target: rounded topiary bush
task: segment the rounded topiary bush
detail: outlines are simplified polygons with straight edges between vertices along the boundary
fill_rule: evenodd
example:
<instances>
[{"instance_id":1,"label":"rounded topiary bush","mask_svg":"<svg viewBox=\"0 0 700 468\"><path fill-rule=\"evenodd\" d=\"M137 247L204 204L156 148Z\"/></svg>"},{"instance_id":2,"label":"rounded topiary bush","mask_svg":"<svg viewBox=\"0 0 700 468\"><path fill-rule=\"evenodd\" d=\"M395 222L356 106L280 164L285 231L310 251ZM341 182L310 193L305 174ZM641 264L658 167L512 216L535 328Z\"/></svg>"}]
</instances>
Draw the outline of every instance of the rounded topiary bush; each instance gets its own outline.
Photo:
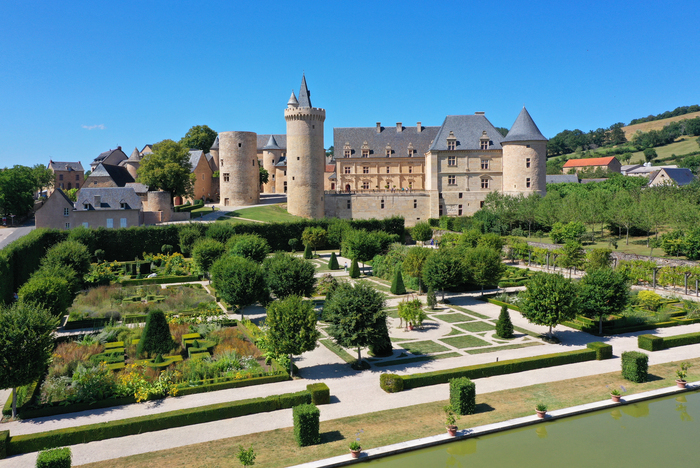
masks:
<instances>
[{"instance_id":1,"label":"rounded topiary bush","mask_svg":"<svg viewBox=\"0 0 700 468\"><path fill-rule=\"evenodd\" d=\"M72 465L72 454L70 448L66 447L62 448L56 448L42 451L37 455L36 466L38 468L70 468Z\"/></svg>"},{"instance_id":2,"label":"rounded topiary bush","mask_svg":"<svg viewBox=\"0 0 700 468\"><path fill-rule=\"evenodd\" d=\"M153 310L149 312L144 330L138 345L137 353L141 355L145 354L150 355L166 354L177 346L171 335L169 327L164 312L159 310Z\"/></svg>"},{"instance_id":3,"label":"rounded topiary bush","mask_svg":"<svg viewBox=\"0 0 700 468\"><path fill-rule=\"evenodd\" d=\"M394 393L403 391L404 387L404 383L403 379L400 375L394 374L390 374L386 373L380 375L380 387L386 392L390 393Z\"/></svg>"}]
</instances>

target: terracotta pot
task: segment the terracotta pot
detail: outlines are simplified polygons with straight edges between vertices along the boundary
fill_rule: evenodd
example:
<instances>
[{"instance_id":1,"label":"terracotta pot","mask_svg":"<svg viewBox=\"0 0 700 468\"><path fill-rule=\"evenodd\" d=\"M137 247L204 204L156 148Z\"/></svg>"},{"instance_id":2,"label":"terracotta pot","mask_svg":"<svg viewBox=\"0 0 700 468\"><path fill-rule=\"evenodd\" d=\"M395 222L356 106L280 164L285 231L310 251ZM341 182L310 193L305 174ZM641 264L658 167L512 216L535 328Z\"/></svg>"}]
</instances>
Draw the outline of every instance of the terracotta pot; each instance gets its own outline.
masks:
<instances>
[{"instance_id":1,"label":"terracotta pot","mask_svg":"<svg viewBox=\"0 0 700 468\"><path fill-rule=\"evenodd\" d=\"M617 403L620 402L621 395L617 395L611 394L612 401Z\"/></svg>"},{"instance_id":2,"label":"terracotta pot","mask_svg":"<svg viewBox=\"0 0 700 468\"><path fill-rule=\"evenodd\" d=\"M458 429L458 426L454 425L448 425L450 426L446 426L447 431L450 436L456 436L456 433Z\"/></svg>"},{"instance_id":3,"label":"terracotta pot","mask_svg":"<svg viewBox=\"0 0 700 468\"><path fill-rule=\"evenodd\" d=\"M684 380L679 380L681 379L677 380L676 381L677 387L680 388L685 389L686 387L687 382Z\"/></svg>"},{"instance_id":4,"label":"terracotta pot","mask_svg":"<svg viewBox=\"0 0 700 468\"><path fill-rule=\"evenodd\" d=\"M538 418L543 419L544 419L547 412L548 411L542 411L536 410L536 411Z\"/></svg>"},{"instance_id":5,"label":"terracotta pot","mask_svg":"<svg viewBox=\"0 0 700 468\"><path fill-rule=\"evenodd\" d=\"M351 457L356 459L359 458L361 452L361 448L357 450L354 450L350 449L350 451Z\"/></svg>"}]
</instances>

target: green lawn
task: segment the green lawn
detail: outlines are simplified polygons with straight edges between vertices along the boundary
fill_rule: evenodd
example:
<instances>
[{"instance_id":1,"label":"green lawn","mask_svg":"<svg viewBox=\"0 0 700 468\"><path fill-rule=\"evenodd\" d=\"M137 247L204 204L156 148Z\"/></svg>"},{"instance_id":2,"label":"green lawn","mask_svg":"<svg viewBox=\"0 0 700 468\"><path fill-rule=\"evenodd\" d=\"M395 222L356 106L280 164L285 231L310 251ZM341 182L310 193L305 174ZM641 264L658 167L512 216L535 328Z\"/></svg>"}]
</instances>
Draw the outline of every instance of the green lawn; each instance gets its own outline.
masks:
<instances>
[{"instance_id":1,"label":"green lawn","mask_svg":"<svg viewBox=\"0 0 700 468\"><path fill-rule=\"evenodd\" d=\"M406 343L402 343L401 346L403 348L415 355L434 353L438 352L449 351L449 348L446 347L439 344L434 341L427 341L422 341Z\"/></svg>"},{"instance_id":2,"label":"green lawn","mask_svg":"<svg viewBox=\"0 0 700 468\"><path fill-rule=\"evenodd\" d=\"M298 221L303 219L303 218L289 214L286 209L286 205L264 205L238 210L233 213L233 216L265 222L279 222ZM236 218L231 218L229 219L233 220Z\"/></svg>"},{"instance_id":3,"label":"green lawn","mask_svg":"<svg viewBox=\"0 0 700 468\"><path fill-rule=\"evenodd\" d=\"M491 318L487 316L473 311L472 310L457 306L452 306L452 308L471 315L471 316L482 319L489 319Z\"/></svg>"},{"instance_id":4,"label":"green lawn","mask_svg":"<svg viewBox=\"0 0 700 468\"><path fill-rule=\"evenodd\" d=\"M464 351L470 354L480 354L500 351L505 350L515 349L528 347L541 345L544 343L528 342L530 343L525 343L510 345L499 346L495 347L483 348L468 350Z\"/></svg>"},{"instance_id":5,"label":"green lawn","mask_svg":"<svg viewBox=\"0 0 700 468\"><path fill-rule=\"evenodd\" d=\"M454 325L457 327L466 331L471 332L481 332L486 331L495 330L495 326L488 323L479 321L471 322L460 324Z\"/></svg>"},{"instance_id":6,"label":"green lawn","mask_svg":"<svg viewBox=\"0 0 700 468\"><path fill-rule=\"evenodd\" d=\"M471 335L465 335L463 336L459 336L448 338L442 338L441 341L447 344L459 349L475 347L490 346L490 343ZM493 348L489 348L490 352Z\"/></svg>"},{"instance_id":7,"label":"green lawn","mask_svg":"<svg viewBox=\"0 0 700 468\"><path fill-rule=\"evenodd\" d=\"M440 314L433 315L433 318L441 320L450 323L464 322L466 321L473 320L473 318L465 314L457 312L458 313Z\"/></svg>"}]
</instances>

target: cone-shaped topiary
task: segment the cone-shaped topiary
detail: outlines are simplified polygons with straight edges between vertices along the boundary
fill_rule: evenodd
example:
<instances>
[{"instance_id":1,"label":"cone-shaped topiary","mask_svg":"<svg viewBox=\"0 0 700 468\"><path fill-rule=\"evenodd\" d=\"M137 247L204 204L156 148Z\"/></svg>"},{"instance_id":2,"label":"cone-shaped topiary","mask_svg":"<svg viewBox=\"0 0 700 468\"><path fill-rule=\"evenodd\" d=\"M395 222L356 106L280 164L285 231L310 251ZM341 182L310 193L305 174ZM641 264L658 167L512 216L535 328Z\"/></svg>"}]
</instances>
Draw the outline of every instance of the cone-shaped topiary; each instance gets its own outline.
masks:
<instances>
[{"instance_id":1,"label":"cone-shaped topiary","mask_svg":"<svg viewBox=\"0 0 700 468\"><path fill-rule=\"evenodd\" d=\"M505 338L513 338L513 325L510 318L508 310L506 305L503 305L500 313L499 318L496 324L496 333L498 337Z\"/></svg>"},{"instance_id":2,"label":"cone-shaped topiary","mask_svg":"<svg viewBox=\"0 0 700 468\"><path fill-rule=\"evenodd\" d=\"M332 252L328 265L329 270L337 270L339 269L339 265L336 257L335 252Z\"/></svg>"},{"instance_id":3,"label":"cone-shaped topiary","mask_svg":"<svg viewBox=\"0 0 700 468\"><path fill-rule=\"evenodd\" d=\"M172 338L166 318L162 310L153 310L149 312L144 330L138 345L137 353L141 355L145 354L152 355L167 353L175 347L176 345Z\"/></svg>"},{"instance_id":4,"label":"cone-shaped topiary","mask_svg":"<svg viewBox=\"0 0 700 468\"><path fill-rule=\"evenodd\" d=\"M390 290L391 290L392 294L398 295L402 295L406 293L405 285L404 284L400 267L397 267L393 278Z\"/></svg>"},{"instance_id":5,"label":"cone-shaped topiary","mask_svg":"<svg viewBox=\"0 0 700 468\"><path fill-rule=\"evenodd\" d=\"M305 247L303 258L306 259L312 259L313 257L313 252L311 247L308 243Z\"/></svg>"},{"instance_id":6,"label":"cone-shaped topiary","mask_svg":"<svg viewBox=\"0 0 700 468\"><path fill-rule=\"evenodd\" d=\"M356 259L353 259L351 267L349 271L349 276L352 278L356 278L360 277L360 273L359 266Z\"/></svg>"},{"instance_id":7,"label":"cone-shaped topiary","mask_svg":"<svg viewBox=\"0 0 700 468\"><path fill-rule=\"evenodd\" d=\"M435 307L437 303L437 299L433 288L431 286L428 290L426 300L427 304L430 308L431 310L435 310Z\"/></svg>"},{"instance_id":8,"label":"cone-shaped topiary","mask_svg":"<svg viewBox=\"0 0 700 468\"><path fill-rule=\"evenodd\" d=\"M389 334L388 328L386 322L386 318L382 317L375 325L375 337L373 341L369 346L369 351L372 356L381 357L391 356L393 353L392 345Z\"/></svg>"},{"instance_id":9,"label":"cone-shaped topiary","mask_svg":"<svg viewBox=\"0 0 700 468\"><path fill-rule=\"evenodd\" d=\"M154 360L154 363L159 364L164 362L164 360L163 355L159 353Z\"/></svg>"}]
</instances>

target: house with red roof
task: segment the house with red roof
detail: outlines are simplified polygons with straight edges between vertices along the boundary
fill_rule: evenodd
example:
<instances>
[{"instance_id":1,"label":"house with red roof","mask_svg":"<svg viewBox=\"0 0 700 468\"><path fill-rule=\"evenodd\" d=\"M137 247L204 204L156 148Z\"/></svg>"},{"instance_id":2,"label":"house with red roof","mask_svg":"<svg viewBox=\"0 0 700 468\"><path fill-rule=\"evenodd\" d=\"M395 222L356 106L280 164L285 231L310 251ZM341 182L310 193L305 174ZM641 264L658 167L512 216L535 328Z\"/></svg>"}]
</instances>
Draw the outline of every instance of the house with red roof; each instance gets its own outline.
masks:
<instances>
[{"instance_id":1,"label":"house with red roof","mask_svg":"<svg viewBox=\"0 0 700 468\"><path fill-rule=\"evenodd\" d=\"M569 160L564 164L562 174L568 174L572 172L577 173L581 171L593 171L599 168L607 171L621 173L621 163L613 156L608 157L577 159Z\"/></svg>"}]
</instances>

